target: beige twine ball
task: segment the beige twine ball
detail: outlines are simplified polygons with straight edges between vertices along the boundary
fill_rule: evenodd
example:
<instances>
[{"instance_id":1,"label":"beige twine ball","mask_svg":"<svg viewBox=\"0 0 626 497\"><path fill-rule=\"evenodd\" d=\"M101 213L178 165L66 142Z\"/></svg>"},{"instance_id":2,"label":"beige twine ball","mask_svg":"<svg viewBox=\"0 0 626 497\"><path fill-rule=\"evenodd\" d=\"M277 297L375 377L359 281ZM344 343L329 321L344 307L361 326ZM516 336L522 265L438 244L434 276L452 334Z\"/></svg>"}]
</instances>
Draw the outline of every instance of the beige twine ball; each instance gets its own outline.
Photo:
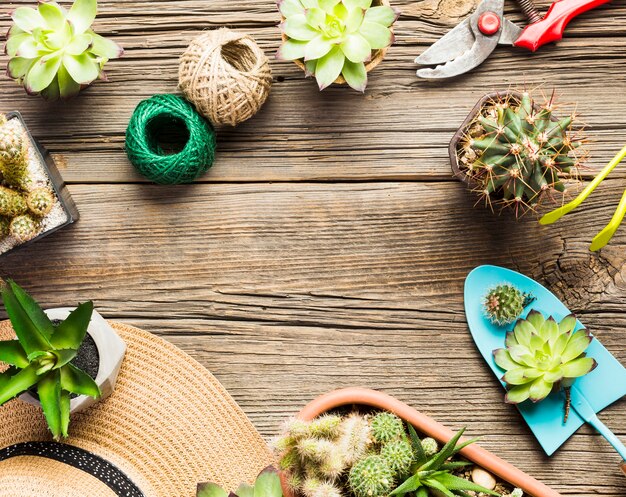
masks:
<instances>
[{"instance_id":1,"label":"beige twine ball","mask_svg":"<svg viewBox=\"0 0 626 497\"><path fill-rule=\"evenodd\" d=\"M254 116L265 102L269 94L272 80L268 59L252 37L224 28L207 32L194 39L181 57L179 68L179 86L186 99L194 104L197 110L215 125L229 125L234 126Z\"/></svg>"}]
</instances>

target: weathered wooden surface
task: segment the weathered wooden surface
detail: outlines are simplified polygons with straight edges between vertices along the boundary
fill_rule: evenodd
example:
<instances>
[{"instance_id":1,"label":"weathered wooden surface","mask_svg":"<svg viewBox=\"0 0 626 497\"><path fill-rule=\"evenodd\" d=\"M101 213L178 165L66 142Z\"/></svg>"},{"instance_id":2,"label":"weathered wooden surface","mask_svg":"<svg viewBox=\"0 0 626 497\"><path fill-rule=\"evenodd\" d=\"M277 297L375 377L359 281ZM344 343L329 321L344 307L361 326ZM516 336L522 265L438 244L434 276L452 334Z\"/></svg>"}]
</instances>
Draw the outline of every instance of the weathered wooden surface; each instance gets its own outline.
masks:
<instances>
[{"instance_id":1,"label":"weathered wooden surface","mask_svg":"<svg viewBox=\"0 0 626 497\"><path fill-rule=\"evenodd\" d=\"M267 438L275 434L281 421L319 393L341 386L360 385L384 389L455 429L467 425L470 434L483 436L483 445L566 495L624 495L624 478L617 473L618 457L601 438L585 427L551 459L546 458L516 411L502 402L502 391L474 347L465 324L462 299L463 278L476 264L494 263L520 270L551 287L621 361L626 363L626 283L626 229L599 255L588 253L589 240L608 221L625 185L624 167L593 196L584 209L553 227L540 227L530 216L519 223L472 206L475 199L451 178L446 148L451 135L482 92L523 84L550 92L555 86L565 102L577 102L592 138L589 176L622 147L626 137L624 102L626 47L626 6L616 3L588 13L573 23L565 40L534 55L500 47L486 64L467 76L440 85L416 80L411 59L473 9L472 1L453 0L395 1L404 13L397 24L397 43L382 66L373 73L365 97L339 87L321 93L292 64L272 62L275 79L271 100L256 118L234 130L220 130L220 154L213 169L196 185L167 188L146 184L127 163L123 149L124 126L138 101L154 93L176 91L177 57L190 39L204 29L225 25L251 32L270 54L278 45L277 15L271 0L102 1L98 30L117 39L127 49L124 59L109 64L109 83L99 83L70 103L51 104L27 97L10 80L0 79L0 109L20 109L35 135L54 153L83 217L78 224L0 260L0 273L14 277L50 307L92 298L104 315L163 335L203 363L223 382ZM622 438L626 437L625 401L620 401L601 416ZM3 12L18 5L2 3ZM512 19L521 19L511 4ZM4 15L0 32L9 26Z\"/></svg>"}]
</instances>

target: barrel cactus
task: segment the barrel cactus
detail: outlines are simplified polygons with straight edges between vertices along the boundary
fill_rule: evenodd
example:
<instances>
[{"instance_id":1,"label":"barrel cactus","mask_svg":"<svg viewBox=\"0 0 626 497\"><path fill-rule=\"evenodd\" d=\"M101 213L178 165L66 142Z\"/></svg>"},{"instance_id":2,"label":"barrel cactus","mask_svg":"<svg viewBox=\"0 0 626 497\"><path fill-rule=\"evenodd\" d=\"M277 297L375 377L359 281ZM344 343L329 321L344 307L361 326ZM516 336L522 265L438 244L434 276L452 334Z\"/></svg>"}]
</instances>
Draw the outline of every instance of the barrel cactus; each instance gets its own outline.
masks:
<instances>
[{"instance_id":1,"label":"barrel cactus","mask_svg":"<svg viewBox=\"0 0 626 497\"><path fill-rule=\"evenodd\" d=\"M351 468L348 479L349 486L353 493L358 497L380 497L387 496L393 488L394 482L394 474L392 469L385 458L379 455L371 455L358 462Z\"/></svg>"},{"instance_id":2,"label":"barrel cactus","mask_svg":"<svg viewBox=\"0 0 626 497\"><path fill-rule=\"evenodd\" d=\"M404 426L402 421L399 417L392 413L383 411L375 415L372 420L371 423L372 436L376 442L384 444L398 438L404 434Z\"/></svg>"},{"instance_id":3,"label":"barrel cactus","mask_svg":"<svg viewBox=\"0 0 626 497\"><path fill-rule=\"evenodd\" d=\"M494 287L485 295L483 302L484 311L488 319L494 324L501 326L513 323L520 317L524 309L534 298L527 294L522 292L514 286L509 284L502 284Z\"/></svg>"},{"instance_id":4,"label":"barrel cactus","mask_svg":"<svg viewBox=\"0 0 626 497\"><path fill-rule=\"evenodd\" d=\"M413 453L410 443L405 439L399 439L385 444L381 449L380 455L384 458L395 475L405 475L408 471L413 461Z\"/></svg>"},{"instance_id":5,"label":"barrel cactus","mask_svg":"<svg viewBox=\"0 0 626 497\"><path fill-rule=\"evenodd\" d=\"M41 188L37 188L30 192L26 197L26 203L29 209L34 215L42 217L48 214L51 210L55 202L55 197L51 190L42 186Z\"/></svg>"},{"instance_id":6,"label":"barrel cactus","mask_svg":"<svg viewBox=\"0 0 626 497\"><path fill-rule=\"evenodd\" d=\"M20 243L24 243L33 239L40 232L40 224L38 220L29 214L25 214L13 218L9 227L9 233Z\"/></svg>"},{"instance_id":7,"label":"barrel cactus","mask_svg":"<svg viewBox=\"0 0 626 497\"><path fill-rule=\"evenodd\" d=\"M23 214L28 210L27 204L23 196L18 192L10 188L0 186L0 215L12 218Z\"/></svg>"},{"instance_id":8,"label":"barrel cactus","mask_svg":"<svg viewBox=\"0 0 626 497\"><path fill-rule=\"evenodd\" d=\"M578 137L575 113L558 120L554 114L555 105L553 95L540 106L536 105L528 92L519 95L514 93L494 96L487 99L466 128L456 147L456 160L461 172L489 206L512 207L518 217L530 209L535 209L545 192L565 192L563 177L576 178L578 168L586 155L581 147L583 140Z\"/></svg>"}]
</instances>

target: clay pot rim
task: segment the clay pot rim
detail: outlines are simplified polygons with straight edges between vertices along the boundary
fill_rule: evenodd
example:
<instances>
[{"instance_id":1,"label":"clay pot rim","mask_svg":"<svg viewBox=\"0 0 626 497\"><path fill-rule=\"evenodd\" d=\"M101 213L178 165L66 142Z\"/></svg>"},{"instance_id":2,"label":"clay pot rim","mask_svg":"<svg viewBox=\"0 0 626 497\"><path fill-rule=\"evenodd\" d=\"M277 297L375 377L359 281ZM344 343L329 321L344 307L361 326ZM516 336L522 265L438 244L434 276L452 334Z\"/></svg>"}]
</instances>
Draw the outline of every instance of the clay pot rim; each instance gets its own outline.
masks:
<instances>
[{"instance_id":1,"label":"clay pot rim","mask_svg":"<svg viewBox=\"0 0 626 497\"><path fill-rule=\"evenodd\" d=\"M296 417L303 420L310 420L337 407L353 404L369 406L392 412L415 427L418 431L443 443L447 442L454 435L453 431L426 415L393 397L382 392L366 388L352 387L332 391L318 397L306 405ZM533 497L562 497L560 494L475 443L463 449L460 453L469 460L500 478L517 487ZM282 482L283 488L286 497L293 495Z\"/></svg>"},{"instance_id":2,"label":"clay pot rim","mask_svg":"<svg viewBox=\"0 0 626 497\"><path fill-rule=\"evenodd\" d=\"M366 73L368 73L377 67L384 59L390 46L381 49L373 50L371 60L365 64ZM306 67L303 61L299 59L292 61L306 73ZM343 85L348 84L341 74L333 83ZM391 6L391 5L389 0L378 0L378 5L383 6ZM281 32L281 38L283 43L288 40L288 38L285 33ZM395 40L393 25L389 28L392 33L392 40L391 44L393 44ZM281 15L281 22L284 22L285 18Z\"/></svg>"}]
</instances>

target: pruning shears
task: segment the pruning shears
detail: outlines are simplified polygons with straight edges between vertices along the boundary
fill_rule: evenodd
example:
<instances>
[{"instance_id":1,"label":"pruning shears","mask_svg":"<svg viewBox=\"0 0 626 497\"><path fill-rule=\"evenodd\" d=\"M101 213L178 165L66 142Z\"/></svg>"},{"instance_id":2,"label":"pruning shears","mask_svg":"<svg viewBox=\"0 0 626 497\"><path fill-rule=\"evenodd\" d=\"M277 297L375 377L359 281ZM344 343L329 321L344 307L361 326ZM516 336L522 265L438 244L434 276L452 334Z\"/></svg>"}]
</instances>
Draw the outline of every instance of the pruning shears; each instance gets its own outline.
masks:
<instances>
[{"instance_id":1,"label":"pruning shears","mask_svg":"<svg viewBox=\"0 0 626 497\"><path fill-rule=\"evenodd\" d=\"M531 0L517 0L518 4L530 22L524 29L503 17L504 0L482 0L472 15L464 20L432 45L414 61L418 64L431 67L420 68L417 72L418 77L429 79L438 79L454 77L465 73L480 65L493 51L497 45L511 45L528 49L534 52L542 45L560 40L567 25L573 18L611 0L559 0L553 3L543 18Z\"/></svg>"},{"instance_id":2,"label":"pruning shears","mask_svg":"<svg viewBox=\"0 0 626 497\"><path fill-rule=\"evenodd\" d=\"M626 145L604 168L581 192L574 200L546 214L540 219L540 223L544 225L553 223L580 205L610 173L626 156ZM621 224L626 214L626 192L625 190L620 201L611 220L604 229L599 232L593 239L590 248L591 251L597 251L607 245ZM622 467L626 476L626 461Z\"/></svg>"}]
</instances>

